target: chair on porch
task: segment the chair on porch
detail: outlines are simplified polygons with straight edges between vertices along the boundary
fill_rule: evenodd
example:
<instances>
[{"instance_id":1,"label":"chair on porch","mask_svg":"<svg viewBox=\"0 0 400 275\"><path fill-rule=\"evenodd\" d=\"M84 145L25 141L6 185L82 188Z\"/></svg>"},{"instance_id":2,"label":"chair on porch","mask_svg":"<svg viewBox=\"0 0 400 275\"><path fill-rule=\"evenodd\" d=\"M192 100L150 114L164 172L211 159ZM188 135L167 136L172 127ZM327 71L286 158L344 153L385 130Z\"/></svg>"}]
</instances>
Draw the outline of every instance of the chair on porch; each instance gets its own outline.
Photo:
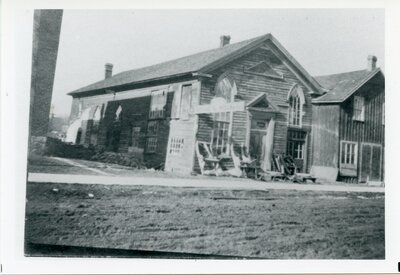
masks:
<instances>
[{"instance_id":1,"label":"chair on porch","mask_svg":"<svg viewBox=\"0 0 400 275\"><path fill-rule=\"evenodd\" d=\"M259 179L260 166L258 165L257 164L257 160L250 157L250 156L245 149L243 143L239 148L238 146L234 146L234 144L231 144L231 156L235 167L236 175L238 175L248 177L252 177L250 176L251 174L254 179ZM240 173L237 171L241 171Z\"/></svg>"},{"instance_id":2,"label":"chair on porch","mask_svg":"<svg viewBox=\"0 0 400 275\"><path fill-rule=\"evenodd\" d=\"M212 150L209 143L206 142L196 141L196 153L198 160L202 176L203 175L212 175L219 176L220 172L219 171L219 165L220 159L217 158L212 152Z\"/></svg>"}]
</instances>

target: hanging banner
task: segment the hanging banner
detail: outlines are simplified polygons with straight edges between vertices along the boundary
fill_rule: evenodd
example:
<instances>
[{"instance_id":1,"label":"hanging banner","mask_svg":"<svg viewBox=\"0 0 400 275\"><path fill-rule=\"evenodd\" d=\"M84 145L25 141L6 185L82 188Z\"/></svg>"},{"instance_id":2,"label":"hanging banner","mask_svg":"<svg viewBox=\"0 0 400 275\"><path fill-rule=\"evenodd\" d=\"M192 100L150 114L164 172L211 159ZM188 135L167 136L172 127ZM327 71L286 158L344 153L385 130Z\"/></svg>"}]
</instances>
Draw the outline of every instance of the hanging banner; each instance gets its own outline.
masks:
<instances>
[{"instance_id":1,"label":"hanging banner","mask_svg":"<svg viewBox=\"0 0 400 275\"><path fill-rule=\"evenodd\" d=\"M245 111L245 103L244 101L240 101L238 102L227 103L221 104L217 104L199 105L194 108L194 113L197 114L207 114L211 113L230 112L241 111Z\"/></svg>"}]
</instances>

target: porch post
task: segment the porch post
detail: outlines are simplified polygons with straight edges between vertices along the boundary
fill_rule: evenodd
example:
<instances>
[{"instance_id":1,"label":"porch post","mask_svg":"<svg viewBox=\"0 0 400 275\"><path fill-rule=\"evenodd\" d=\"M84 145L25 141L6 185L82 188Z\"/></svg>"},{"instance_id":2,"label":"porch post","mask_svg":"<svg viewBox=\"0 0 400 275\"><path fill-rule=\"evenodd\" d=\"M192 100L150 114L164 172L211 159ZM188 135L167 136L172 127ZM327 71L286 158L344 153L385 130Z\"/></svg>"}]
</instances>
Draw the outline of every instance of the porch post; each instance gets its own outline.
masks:
<instances>
[{"instance_id":1,"label":"porch post","mask_svg":"<svg viewBox=\"0 0 400 275\"><path fill-rule=\"evenodd\" d=\"M273 117L272 117L268 123L267 132L265 139L265 151L264 158L261 164L261 168L265 171L271 170L272 163L271 162L273 147L274 133L275 121Z\"/></svg>"}]
</instances>

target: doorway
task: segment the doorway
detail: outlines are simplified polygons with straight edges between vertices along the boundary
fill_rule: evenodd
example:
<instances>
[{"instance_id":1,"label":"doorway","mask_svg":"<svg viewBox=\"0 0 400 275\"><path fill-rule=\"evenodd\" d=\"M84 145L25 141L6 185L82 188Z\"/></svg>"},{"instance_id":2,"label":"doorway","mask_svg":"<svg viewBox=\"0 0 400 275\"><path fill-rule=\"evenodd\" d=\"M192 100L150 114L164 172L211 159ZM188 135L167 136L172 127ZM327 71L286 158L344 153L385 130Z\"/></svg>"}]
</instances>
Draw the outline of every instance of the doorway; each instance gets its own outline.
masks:
<instances>
[{"instance_id":1,"label":"doorway","mask_svg":"<svg viewBox=\"0 0 400 275\"><path fill-rule=\"evenodd\" d=\"M307 134L305 131L299 130L290 129L289 131L288 129L287 144L287 155L291 156L299 172L303 172L305 171L306 153L306 140Z\"/></svg>"},{"instance_id":2,"label":"doorway","mask_svg":"<svg viewBox=\"0 0 400 275\"><path fill-rule=\"evenodd\" d=\"M368 143L361 143L361 160L360 173L360 177L359 182L377 181L382 181L382 147L380 144Z\"/></svg>"},{"instance_id":3,"label":"doorway","mask_svg":"<svg viewBox=\"0 0 400 275\"><path fill-rule=\"evenodd\" d=\"M265 119L259 118L255 118L253 117L251 121L250 135L249 152L252 159L256 159L258 164L263 160L264 160L265 155L266 137L267 133L268 121L264 118Z\"/></svg>"}]
</instances>

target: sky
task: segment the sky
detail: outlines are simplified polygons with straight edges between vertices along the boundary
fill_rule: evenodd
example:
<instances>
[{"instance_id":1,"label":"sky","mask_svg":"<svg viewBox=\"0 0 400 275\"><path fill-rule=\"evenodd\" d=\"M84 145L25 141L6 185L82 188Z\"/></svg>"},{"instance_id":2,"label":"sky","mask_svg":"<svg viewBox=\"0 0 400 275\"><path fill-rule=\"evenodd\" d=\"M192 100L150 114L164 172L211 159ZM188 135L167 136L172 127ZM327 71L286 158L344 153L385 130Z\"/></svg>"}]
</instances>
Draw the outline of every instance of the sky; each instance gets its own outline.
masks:
<instances>
[{"instance_id":1,"label":"sky","mask_svg":"<svg viewBox=\"0 0 400 275\"><path fill-rule=\"evenodd\" d=\"M384 71L385 64L384 55L384 9L256 9L208 10L64 10L52 99L53 111L56 116L69 116L72 99L67 93L104 78L104 64L108 62L114 64L113 74L154 64L219 47L219 38L222 34L231 36L231 44L268 33L272 34L312 76L323 75L358 70L366 68L367 56L372 54L378 57L377 65Z\"/></svg>"}]
</instances>

